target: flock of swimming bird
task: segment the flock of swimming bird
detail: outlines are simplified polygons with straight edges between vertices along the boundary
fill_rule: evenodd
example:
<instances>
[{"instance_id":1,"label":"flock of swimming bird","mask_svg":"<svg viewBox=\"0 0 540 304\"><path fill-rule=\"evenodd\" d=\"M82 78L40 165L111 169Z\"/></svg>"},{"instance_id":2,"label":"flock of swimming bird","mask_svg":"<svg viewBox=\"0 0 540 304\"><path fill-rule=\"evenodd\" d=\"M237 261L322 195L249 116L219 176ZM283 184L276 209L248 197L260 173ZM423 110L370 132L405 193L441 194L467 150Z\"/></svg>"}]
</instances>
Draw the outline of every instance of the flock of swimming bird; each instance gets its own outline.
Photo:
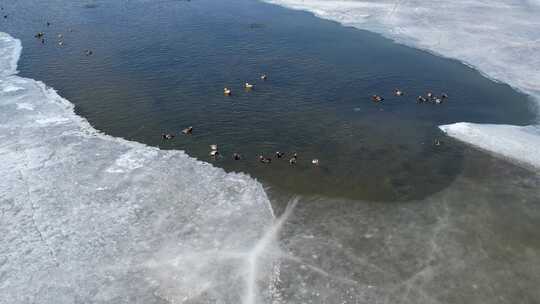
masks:
<instances>
[{"instance_id":1,"label":"flock of swimming bird","mask_svg":"<svg viewBox=\"0 0 540 304\"><path fill-rule=\"evenodd\" d=\"M221 155L218 150L218 146L219 145L215 144L210 145L210 150L209 155L214 159L221 157ZM259 162L265 164L270 164L273 158L265 156L261 154L257 157ZM289 160L289 165L295 165L298 159L298 155L295 151ZM171 140L175 138L175 135L171 133L162 133L162 140ZM193 127L191 126L182 130L181 133L184 135L191 135L193 132ZM250 91L254 88L254 84L250 84L249 82L244 82L244 88L246 91ZM276 159L281 159L285 157L285 152L276 151L274 155ZM232 96L232 90L226 86L223 90L225 96ZM232 153L232 159L237 161L242 159L241 154L237 153ZM312 159L311 163L315 166L319 165L319 159ZM266 74L264 74L260 76L261 81L266 81L268 78Z\"/></svg>"},{"instance_id":2,"label":"flock of swimming bird","mask_svg":"<svg viewBox=\"0 0 540 304\"><path fill-rule=\"evenodd\" d=\"M417 103L426 103L439 104L448 99L448 95L442 92L440 96L435 95L431 92L427 92L426 96L417 96ZM211 144L209 155L214 159L221 157L216 144ZM269 164L272 162L272 158L260 154L258 157L258 161L265 164ZM174 139L175 135L171 133L162 133L162 140L170 140ZM298 154L294 152L288 162L292 165L296 164L298 159ZM379 95L371 95L372 102L379 103L385 99ZM191 126L180 131L184 135L191 135L193 132L193 127ZM244 82L244 88L246 91L250 91L254 88L254 84L250 84L249 82ZM225 96L232 96L232 91L230 88L226 87L222 90ZM394 89L394 96L400 97L405 95L403 91L399 89ZM274 153L276 159L280 159L284 157L285 153L278 151ZM238 160L243 159L239 153L233 153L232 158L234 160ZM315 166L319 166L319 159L312 159L311 163ZM266 81L268 77L265 73L259 77L262 81ZM437 147L441 145L440 141L436 139L435 144Z\"/></svg>"},{"instance_id":3,"label":"flock of swimming bird","mask_svg":"<svg viewBox=\"0 0 540 304\"><path fill-rule=\"evenodd\" d=\"M215 144L210 145L210 150L209 155L214 159L221 157L221 155L218 150L218 146ZM270 164L272 161L272 157L266 157L261 154L258 157L259 162L266 164ZM42 44L45 44L45 32L41 31L34 35L34 37L40 40ZM162 133L162 140L171 140L175 138L175 135L172 133ZM298 157L297 153L293 153L291 159L290 157L289 162L292 166L297 163ZM181 133L184 135L191 135L193 132L193 127L191 126L182 130ZM244 82L244 88L246 91L250 91L254 88L254 84L250 84L249 82ZM62 33L57 35L58 41L59 47L64 45L63 37ZM229 88L225 87L223 91L225 96L231 96L233 91ZM277 151L274 156L278 159L284 158L285 153ZM234 160L241 160L242 158L241 154L237 153L233 153L232 158ZM87 56L93 55L93 51L88 49L83 52ZM315 166L319 165L319 159L312 159L311 163ZM268 78L266 74L264 74L260 76L261 81L266 81ZM46 22L47 27L51 26L51 22ZM73 31L72 29L68 29L69 33ZM7 18L7 15L4 17Z\"/></svg>"},{"instance_id":4,"label":"flock of swimming bird","mask_svg":"<svg viewBox=\"0 0 540 304\"><path fill-rule=\"evenodd\" d=\"M440 96L435 95L431 92L427 92L426 96L418 96L416 100L419 103L425 103L440 104L449 98L447 94L442 92ZM221 157L216 144L211 144L209 155L214 159ZM273 158L265 156L261 154L257 157L259 162L265 164L270 164ZM372 95L371 100L375 103L379 103L385 100L381 95ZM295 165L298 159L298 155L295 151L289 160L289 165ZM171 140L175 138L175 135L171 133L162 133L162 140ZM41 43L45 44L45 32L38 32L34 37L41 40ZM191 135L193 132L193 127L189 126L180 132L184 135ZM251 91L255 85L245 81L243 88L247 91ZM393 93L397 98L405 95L403 91L396 88ZM232 91L230 88L226 87L222 90L225 96L232 96ZM232 153L232 159L237 161L243 159L240 153ZM58 33L57 37L59 46L64 46L63 35ZM285 157L285 153L278 151L274 155L276 159L281 159ZM87 49L83 52L87 57L93 54L92 50ZM315 166L319 166L319 159L312 159L311 163ZM265 73L259 77L262 81L266 81L268 77ZM442 143L437 139L434 144L438 146ZM50 22L46 22L48 28L51 24ZM3 16L7 19L7 14ZM67 30L72 32L72 28Z\"/></svg>"},{"instance_id":5,"label":"flock of swimming bird","mask_svg":"<svg viewBox=\"0 0 540 304\"><path fill-rule=\"evenodd\" d=\"M45 32L41 31L34 35L34 37L40 40L42 44L45 44L46 40L45 39ZM62 34L58 34L57 36L58 40L58 44L59 46L63 46L64 44L64 39L63 41L64 36ZM94 51L87 49L84 52L85 55L88 56L92 55ZM51 26L51 24L50 22L46 22L47 27ZM68 29L69 32L73 32L73 30L72 29Z\"/></svg>"},{"instance_id":6,"label":"flock of swimming bird","mask_svg":"<svg viewBox=\"0 0 540 304\"><path fill-rule=\"evenodd\" d=\"M440 97L435 95L431 92L427 92L426 96L425 97L421 95L417 97L417 103L425 103L440 104L444 101L448 99L448 95L445 93L441 93ZM384 99L382 96L378 95L372 95L371 97L373 102L378 103L383 101ZM395 89L394 92L394 96L404 96L404 92L399 89Z\"/></svg>"}]
</instances>

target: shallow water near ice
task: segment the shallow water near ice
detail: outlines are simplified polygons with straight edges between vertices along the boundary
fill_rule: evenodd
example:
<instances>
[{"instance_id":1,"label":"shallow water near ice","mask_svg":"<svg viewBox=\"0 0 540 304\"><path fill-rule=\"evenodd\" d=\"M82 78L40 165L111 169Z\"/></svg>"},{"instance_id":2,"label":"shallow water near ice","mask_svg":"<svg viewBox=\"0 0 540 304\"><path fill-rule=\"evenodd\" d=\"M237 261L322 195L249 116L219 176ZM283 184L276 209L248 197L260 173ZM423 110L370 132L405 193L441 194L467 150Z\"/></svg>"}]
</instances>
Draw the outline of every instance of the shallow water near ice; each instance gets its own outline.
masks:
<instances>
[{"instance_id":1,"label":"shallow water near ice","mask_svg":"<svg viewBox=\"0 0 540 304\"><path fill-rule=\"evenodd\" d=\"M534 120L525 96L485 78L462 64L396 45L380 37L319 20L309 15L251 1L202 1L128 2L120 4L55 1L44 6L39 2L21 2L11 5L10 19L2 26L23 39L22 75L44 81L60 91L97 128L111 134L168 149L186 149L187 153L207 161L208 144L217 142L225 153L240 147L247 155L293 147L306 158L319 157L332 165L315 170L305 163L292 170L281 162L265 168L250 160L238 163L222 159L214 164L229 170L249 172L263 182L279 215L293 196L303 194L284 219L273 225L273 214L262 186L244 174L228 174L176 150L167 151L96 133L83 119L72 114L72 106L41 83L11 75L16 60L0 60L2 71L0 171L5 177L0 187L2 243L0 254L0 303L518 303L537 303L540 299L536 286L540 283L540 182L538 174L462 145L438 133L437 126L460 118L481 123L527 124ZM452 100L444 107L417 106L414 101L389 98L380 106L372 106L368 96L374 91L389 92L406 78L411 95L423 93L427 82L435 90L448 90ZM31 36L40 29L51 32L70 27L62 49L49 42L43 46ZM164 143L159 140L161 130L177 131L189 121L202 133ZM249 94L241 92L240 84L262 69L272 77ZM17 53L17 43L9 39L0 48L2 54ZM234 84L234 99L223 99L221 86ZM423 180L410 182L420 166ZM429 141L440 137L444 145L435 148ZM91 47L95 55L87 58L80 52ZM399 60L380 63L375 55ZM43 20L53 19L51 28L44 27ZM505 102L509 99L524 102L518 106Z\"/></svg>"}]
</instances>

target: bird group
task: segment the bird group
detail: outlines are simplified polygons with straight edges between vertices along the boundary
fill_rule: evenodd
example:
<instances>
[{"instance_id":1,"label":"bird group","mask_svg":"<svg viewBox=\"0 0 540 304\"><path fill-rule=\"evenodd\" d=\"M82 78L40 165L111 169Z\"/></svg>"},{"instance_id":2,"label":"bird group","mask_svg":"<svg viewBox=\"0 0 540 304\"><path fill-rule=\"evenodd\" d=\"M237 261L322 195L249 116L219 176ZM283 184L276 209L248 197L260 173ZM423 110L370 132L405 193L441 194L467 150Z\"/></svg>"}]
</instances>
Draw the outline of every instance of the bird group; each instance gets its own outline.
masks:
<instances>
[{"instance_id":1,"label":"bird group","mask_svg":"<svg viewBox=\"0 0 540 304\"><path fill-rule=\"evenodd\" d=\"M257 160L261 163L266 164L270 164L274 158L281 159L285 157L285 152L276 151L273 158L265 156L262 154L258 155ZM209 156L214 160L222 157L217 144L213 144L208 147L210 147ZM171 133L161 133L162 140L171 140L175 138L175 134ZM289 165L295 165L298 160L298 153L294 152L289 160ZM193 135L193 127L191 126L182 130L181 133L184 135ZM236 161L243 159L240 153L236 152L232 154L232 159ZM314 166L319 166L319 159L312 159L311 163Z\"/></svg>"},{"instance_id":2,"label":"bird group","mask_svg":"<svg viewBox=\"0 0 540 304\"><path fill-rule=\"evenodd\" d=\"M416 103L425 103L440 104L442 103L450 97L445 93L441 93L440 97L435 95L431 92L427 92L425 96L421 95L417 97L416 101L418 102ZM371 100L376 103L380 103L385 99L380 95L371 95ZM399 89L396 88L394 91L394 96L399 97L403 96L405 95L403 91Z\"/></svg>"},{"instance_id":3,"label":"bird group","mask_svg":"<svg viewBox=\"0 0 540 304\"><path fill-rule=\"evenodd\" d=\"M448 95L445 93L443 93L439 96L434 95L432 92L428 92L425 97L423 96L418 96L417 99L417 103L425 103L440 104L444 102L444 101L448 99Z\"/></svg>"},{"instance_id":4,"label":"bird group","mask_svg":"<svg viewBox=\"0 0 540 304\"><path fill-rule=\"evenodd\" d=\"M46 43L45 35L46 36L45 32L41 31L34 35L35 38L41 41L42 45ZM63 46L64 44L64 35L62 34L58 34L57 37L57 43L59 46ZM87 49L83 51L86 56L90 56L93 55L93 51L89 49ZM52 25L50 22L46 22L46 26L49 27ZM69 33L70 32L74 31L72 29L68 29Z\"/></svg>"},{"instance_id":5,"label":"bird group","mask_svg":"<svg viewBox=\"0 0 540 304\"><path fill-rule=\"evenodd\" d=\"M448 99L448 95L446 93L442 93L439 97L430 92L427 92L426 97L422 96L417 96L417 102L422 103L431 102L429 103L439 104ZM221 157L216 144L211 144L209 155L214 159ZM257 158L260 163L267 164L272 163L272 157L267 157L261 154ZM40 40L42 44L45 44L45 32L41 31L34 35L34 37ZM294 165L298 162L298 154L295 151L289 159L289 164ZM383 97L379 95L371 95L372 102L379 103L385 100ZM162 140L171 140L175 138L175 135L171 133L162 133ZM250 91L254 89L255 85L246 81L243 86L246 91ZM191 126L180 131L184 135L191 135L193 132L193 127ZM59 46L64 46L64 36L58 33L57 37ZM224 96L232 96L232 91L228 86L223 89ZM396 88L394 91L394 96L399 97L404 96L404 92L401 90ZM285 153L279 151L274 154L275 159L281 159L285 157ZM237 153L232 153L232 159L236 161L241 160L242 158L241 154ZM83 51L86 56L92 56L94 51L87 49ZM319 166L319 159L312 159L311 164L314 166ZM262 81L266 81L269 77L265 74L261 74L260 79ZM47 27L51 26L51 22L46 22ZM436 145L440 145L440 143L437 139ZM7 18L6 14L3 18ZM69 29L70 33L73 30Z\"/></svg>"}]
</instances>

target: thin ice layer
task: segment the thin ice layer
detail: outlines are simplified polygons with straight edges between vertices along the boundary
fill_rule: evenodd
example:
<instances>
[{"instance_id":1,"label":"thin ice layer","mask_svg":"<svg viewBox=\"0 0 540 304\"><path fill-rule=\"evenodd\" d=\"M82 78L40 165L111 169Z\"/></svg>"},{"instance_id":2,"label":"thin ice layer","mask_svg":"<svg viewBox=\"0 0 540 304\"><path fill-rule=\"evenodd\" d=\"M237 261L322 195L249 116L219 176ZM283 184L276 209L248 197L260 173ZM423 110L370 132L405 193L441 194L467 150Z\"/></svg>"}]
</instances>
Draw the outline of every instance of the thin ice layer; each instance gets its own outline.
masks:
<instances>
[{"instance_id":1,"label":"thin ice layer","mask_svg":"<svg viewBox=\"0 0 540 304\"><path fill-rule=\"evenodd\" d=\"M190 301L194 303L246 303L268 298L274 269L273 260L265 254L273 246L263 234L273 221L273 214L267 197L261 185L244 174L229 174L208 164L191 158L181 151L165 151L101 134L73 112L73 106L42 83L13 75L20 52L20 42L0 32L0 152L2 181L0 187L0 303L158 303ZM264 239L264 249L258 239Z\"/></svg>"},{"instance_id":2,"label":"thin ice layer","mask_svg":"<svg viewBox=\"0 0 540 304\"><path fill-rule=\"evenodd\" d=\"M0 77L11 75L16 73L17 66L17 62L19 58L22 49L20 41L8 35L4 35L0 34Z\"/></svg>"},{"instance_id":3,"label":"thin ice layer","mask_svg":"<svg viewBox=\"0 0 540 304\"><path fill-rule=\"evenodd\" d=\"M489 151L495 151L499 154L509 158L514 158L514 156L519 155L519 160L529 165L540 168L540 156L538 143L540 142L540 126L524 126L481 124L465 123L456 123L454 124L440 126L440 129L450 136L460 139L462 141Z\"/></svg>"},{"instance_id":4,"label":"thin ice layer","mask_svg":"<svg viewBox=\"0 0 540 304\"><path fill-rule=\"evenodd\" d=\"M288 253L283 259L281 280L283 303L412 304L517 303L540 304L540 232L537 225L540 221L540 176L504 162L494 160L490 157L480 158L467 158L463 172L444 190L424 199L403 204L389 204L316 197L301 200L282 232L283 245Z\"/></svg>"},{"instance_id":5,"label":"thin ice layer","mask_svg":"<svg viewBox=\"0 0 540 304\"><path fill-rule=\"evenodd\" d=\"M436 1L415 0L407 1L373 0L267 0L267 2L312 12L319 17L336 21L345 25L380 33L400 43L426 50L451 58L457 59L476 68L490 78L507 83L516 88L533 96L536 100L540 100L540 23L540 1L511 0L483 1L478 0ZM469 143L514 159L540 167L539 158L530 158L523 154L523 150L508 148L502 144L513 142L516 137L526 137L531 150L540 150L540 135L524 132L519 128L505 128L503 132L496 132L503 130L490 125L480 131L486 139L471 141L466 133L453 131L450 135ZM453 130L461 129L458 124ZM469 131L474 127L470 124Z\"/></svg>"}]
</instances>

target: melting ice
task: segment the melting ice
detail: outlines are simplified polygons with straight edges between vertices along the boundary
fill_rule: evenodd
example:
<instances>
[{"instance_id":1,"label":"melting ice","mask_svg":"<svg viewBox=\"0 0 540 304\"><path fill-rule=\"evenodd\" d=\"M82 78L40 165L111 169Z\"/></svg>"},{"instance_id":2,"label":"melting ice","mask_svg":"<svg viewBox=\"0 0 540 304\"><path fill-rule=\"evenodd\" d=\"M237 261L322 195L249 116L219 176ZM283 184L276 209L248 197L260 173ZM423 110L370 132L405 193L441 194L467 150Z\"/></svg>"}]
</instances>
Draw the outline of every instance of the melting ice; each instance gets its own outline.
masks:
<instances>
[{"instance_id":1,"label":"melting ice","mask_svg":"<svg viewBox=\"0 0 540 304\"><path fill-rule=\"evenodd\" d=\"M273 213L267 197L261 185L244 174L227 174L222 170L191 158L181 151L165 151L101 134L95 130L82 118L74 114L73 105L40 82L16 76L16 64L21 51L20 41L0 32L0 170L2 177L0 190L0 303L206 303L252 303L265 301L271 297L272 283L278 270L269 254L274 246L274 238L266 231L272 231Z\"/></svg>"},{"instance_id":2,"label":"melting ice","mask_svg":"<svg viewBox=\"0 0 540 304\"><path fill-rule=\"evenodd\" d=\"M457 59L476 68L490 78L504 82L540 100L540 31L540 2L532 0L525 1L513 0L481 1L477 0L437 1L414 0L410 1L370 0L267 0L267 2L278 4L291 8L309 11L322 18L333 20L345 25L377 32L400 43L430 51L451 58ZM537 128L522 128L510 126L483 126L469 123L465 129L463 125L447 126L441 128L451 136L477 146L540 168L540 162L537 158L523 157L527 151L540 150L540 133ZM505 145L516 137L528 138L525 150L519 145ZM501 137L495 141L492 136ZM474 141L469 140L474 136Z\"/></svg>"}]
</instances>

